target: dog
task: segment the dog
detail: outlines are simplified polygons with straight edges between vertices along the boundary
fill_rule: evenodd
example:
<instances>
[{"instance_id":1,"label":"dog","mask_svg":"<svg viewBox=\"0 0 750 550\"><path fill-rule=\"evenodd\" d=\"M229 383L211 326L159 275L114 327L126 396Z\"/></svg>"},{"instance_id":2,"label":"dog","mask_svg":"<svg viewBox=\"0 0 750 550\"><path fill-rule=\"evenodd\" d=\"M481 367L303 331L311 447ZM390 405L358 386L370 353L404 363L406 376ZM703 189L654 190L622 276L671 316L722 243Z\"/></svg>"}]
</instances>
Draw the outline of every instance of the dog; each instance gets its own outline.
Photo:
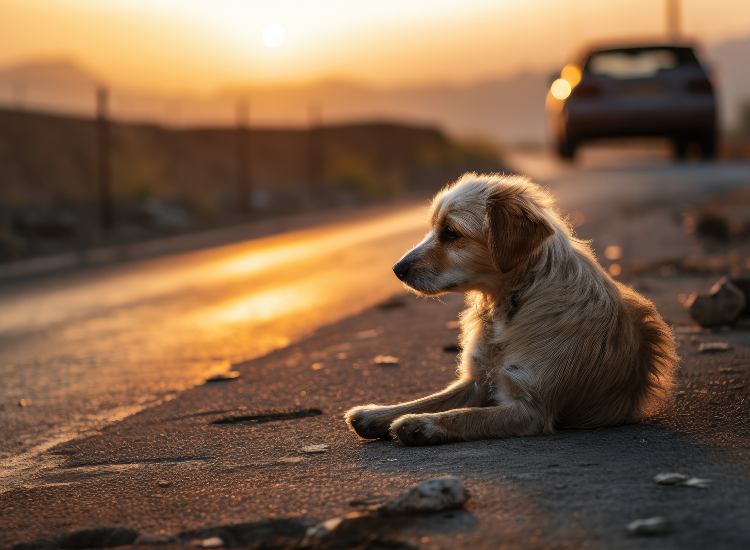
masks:
<instances>
[{"instance_id":1,"label":"dog","mask_svg":"<svg viewBox=\"0 0 750 550\"><path fill-rule=\"evenodd\" d=\"M637 421L657 411L669 396L678 360L672 332L650 301L612 278L598 263L588 242L575 238L568 223L555 211L550 193L523 177L468 173L436 194L431 207L431 231L393 266L394 274L415 293L432 297L447 292L465 292L467 305L461 316L461 350L457 380L441 391L413 401L387 406L373 404L355 407L345 414L345 422L363 439L393 438L407 446L552 433L556 428L593 428Z\"/></svg>"}]
</instances>

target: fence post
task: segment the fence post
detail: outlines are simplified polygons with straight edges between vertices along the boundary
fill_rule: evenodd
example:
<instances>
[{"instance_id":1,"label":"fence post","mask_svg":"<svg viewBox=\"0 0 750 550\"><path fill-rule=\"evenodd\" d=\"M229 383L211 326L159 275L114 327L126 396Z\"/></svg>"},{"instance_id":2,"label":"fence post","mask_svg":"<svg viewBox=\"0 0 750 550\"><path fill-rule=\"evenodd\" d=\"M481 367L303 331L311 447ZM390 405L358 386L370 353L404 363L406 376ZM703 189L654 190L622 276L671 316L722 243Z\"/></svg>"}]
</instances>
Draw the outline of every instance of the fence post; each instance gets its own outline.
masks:
<instances>
[{"instance_id":1,"label":"fence post","mask_svg":"<svg viewBox=\"0 0 750 550\"><path fill-rule=\"evenodd\" d=\"M240 213L248 213L252 208L252 200L253 186L252 175L251 134L249 126L249 105L247 99L241 99L237 102L236 123L237 165L237 177L238 209Z\"/></svg>"},{"instance_id":2,"label":"fence post","mask_svg":"<svg viewBox=\"0 0 750 550\"><path fill-rule=\"evenodd\" d=\"M321 110L318 104L310 103L308 111L309 118L308 137L308 164L307 162L308 175L307 189L308 195L308 202L312 201L314 194L321 191L319 186L322 182L324 166L323 165L323 136L321 120Z\"/></svg>"},{"instance_id":3,"label":"fence post","mask_svg":"<svg viewBox=\"0 0 750 550\"><path fill-rule=\"evenodd\" d=\"M108 89L103 86L99 86L96 91L96 151L97 173L97 188L99 221L100 229L109 230L113 228L115 223L112 198L111 183L110 130L108 116Z\"/></svg>"}]
</instances>

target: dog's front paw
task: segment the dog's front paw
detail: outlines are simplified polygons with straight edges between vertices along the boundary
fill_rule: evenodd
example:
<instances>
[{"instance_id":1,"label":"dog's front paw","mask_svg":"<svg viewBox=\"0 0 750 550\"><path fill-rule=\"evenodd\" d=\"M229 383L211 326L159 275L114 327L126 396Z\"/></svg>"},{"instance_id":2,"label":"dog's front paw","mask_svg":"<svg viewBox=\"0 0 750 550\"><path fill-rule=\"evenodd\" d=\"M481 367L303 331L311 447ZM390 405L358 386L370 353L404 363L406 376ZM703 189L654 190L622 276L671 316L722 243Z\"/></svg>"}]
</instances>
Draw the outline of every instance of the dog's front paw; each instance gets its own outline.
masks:
<instances>
[{"instance_id":1,"label":"dog's front paw","mask_svg":"<svg viewBox=\"0 0 750 550\"><path fill-rule=\"evenodd\" d=\"M390 427L390 431L393 437L403 444L411 446L431 445L443 443L447 441L447 433L427 414L420 415L406 415L399 418L392 423Z\"/></svg>"},{"instance_id":2,"label":"dog's front paw","mask_svg":"<svg viewBox=\"0 0 750 550\"><path fill-rule=\"evenodd\" d=\"M369 439L381 439L388 438L391 419L387 414L384 407L373 405L364 405L355 407L346 412L344 416L346 422L353 431L362 438Z\"/></svg>"}]
</instances>

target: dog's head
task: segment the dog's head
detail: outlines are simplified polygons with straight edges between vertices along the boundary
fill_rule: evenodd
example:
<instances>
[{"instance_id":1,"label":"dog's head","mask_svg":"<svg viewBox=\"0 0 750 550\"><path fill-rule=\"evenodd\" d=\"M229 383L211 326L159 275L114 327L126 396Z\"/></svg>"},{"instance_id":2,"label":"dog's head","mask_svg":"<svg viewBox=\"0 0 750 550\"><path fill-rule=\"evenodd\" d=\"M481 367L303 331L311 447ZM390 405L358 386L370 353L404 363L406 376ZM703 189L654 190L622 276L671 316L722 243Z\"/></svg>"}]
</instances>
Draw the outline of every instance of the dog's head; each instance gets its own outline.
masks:
<instances>
[{"instance_id":1,"label":"dog's head","mask_svg":"<svg viewBox=\"0 0 750 550\"><path fill-rule=\"evenodd\" d=\"M492 287L498 276L512 272L526 264L554 232L550 214L551 200L545 192L524 178L467 174L441 192L432 200L431 229L424 239L398 261L393 268L397 277L412 289L427 296L450 291L485 290Z\"/></svg>"}]
</instances>

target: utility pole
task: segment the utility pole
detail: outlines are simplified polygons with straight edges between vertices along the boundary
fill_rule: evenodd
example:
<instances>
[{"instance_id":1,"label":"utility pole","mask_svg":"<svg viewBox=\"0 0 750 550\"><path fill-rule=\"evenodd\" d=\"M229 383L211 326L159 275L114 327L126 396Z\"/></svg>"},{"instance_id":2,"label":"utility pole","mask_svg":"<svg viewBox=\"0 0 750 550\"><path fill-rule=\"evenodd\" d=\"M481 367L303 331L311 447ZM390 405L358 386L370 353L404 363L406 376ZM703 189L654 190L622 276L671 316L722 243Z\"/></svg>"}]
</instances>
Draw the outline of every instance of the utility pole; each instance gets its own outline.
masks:
<instances>
[{"instance_id":1,"label":"utility pole","mask_svg":"<svg viewBox=\"0 0 750 550\"><path fill-rule=\"evenodd\" d=\"M110 127L108 117L108 91L106 87L100 85L96 91L96 149L98 204L99 222L100 228L105 231L113 228L115 224L111 185Z\"/></svg>"},{"instance_id":2,"label":"utility pole","mask_svg":"<svg viewBox=\"0 0 750 550\"><path fill-rule=\"evenodd\" d=\"M322 182L323 170L323 136L321 118L321 108L315 103L310 103L308 110L309 119L308 140L308 200L311 200L315 193L320 191L320 186Z\"/></svg>"},{"instance_id":3,"label":"utility pole","mask_svg":"<svg viewBox=\"0 0 750 550\"><path fill-rule=\"evenodd\" d=\"M237 101L236 122L237 182L238 204L238 209L241 214L247 214L252 208L252 193L253 189L252 180L251 137L249 126L249 103L244 97Z\"/></svg>"},{"instance_id":4,"label":"utility pole","mask_svg":"<svg viewBox=\"0 0 750 550\"><path fill-rule=\"evenodd\" d=\"M681 29L681 0L665 0L666 4L666 16L667 34L670 40L675 41L675 42L680 40L682 34Z\"/></svg>"}]
</instances>

